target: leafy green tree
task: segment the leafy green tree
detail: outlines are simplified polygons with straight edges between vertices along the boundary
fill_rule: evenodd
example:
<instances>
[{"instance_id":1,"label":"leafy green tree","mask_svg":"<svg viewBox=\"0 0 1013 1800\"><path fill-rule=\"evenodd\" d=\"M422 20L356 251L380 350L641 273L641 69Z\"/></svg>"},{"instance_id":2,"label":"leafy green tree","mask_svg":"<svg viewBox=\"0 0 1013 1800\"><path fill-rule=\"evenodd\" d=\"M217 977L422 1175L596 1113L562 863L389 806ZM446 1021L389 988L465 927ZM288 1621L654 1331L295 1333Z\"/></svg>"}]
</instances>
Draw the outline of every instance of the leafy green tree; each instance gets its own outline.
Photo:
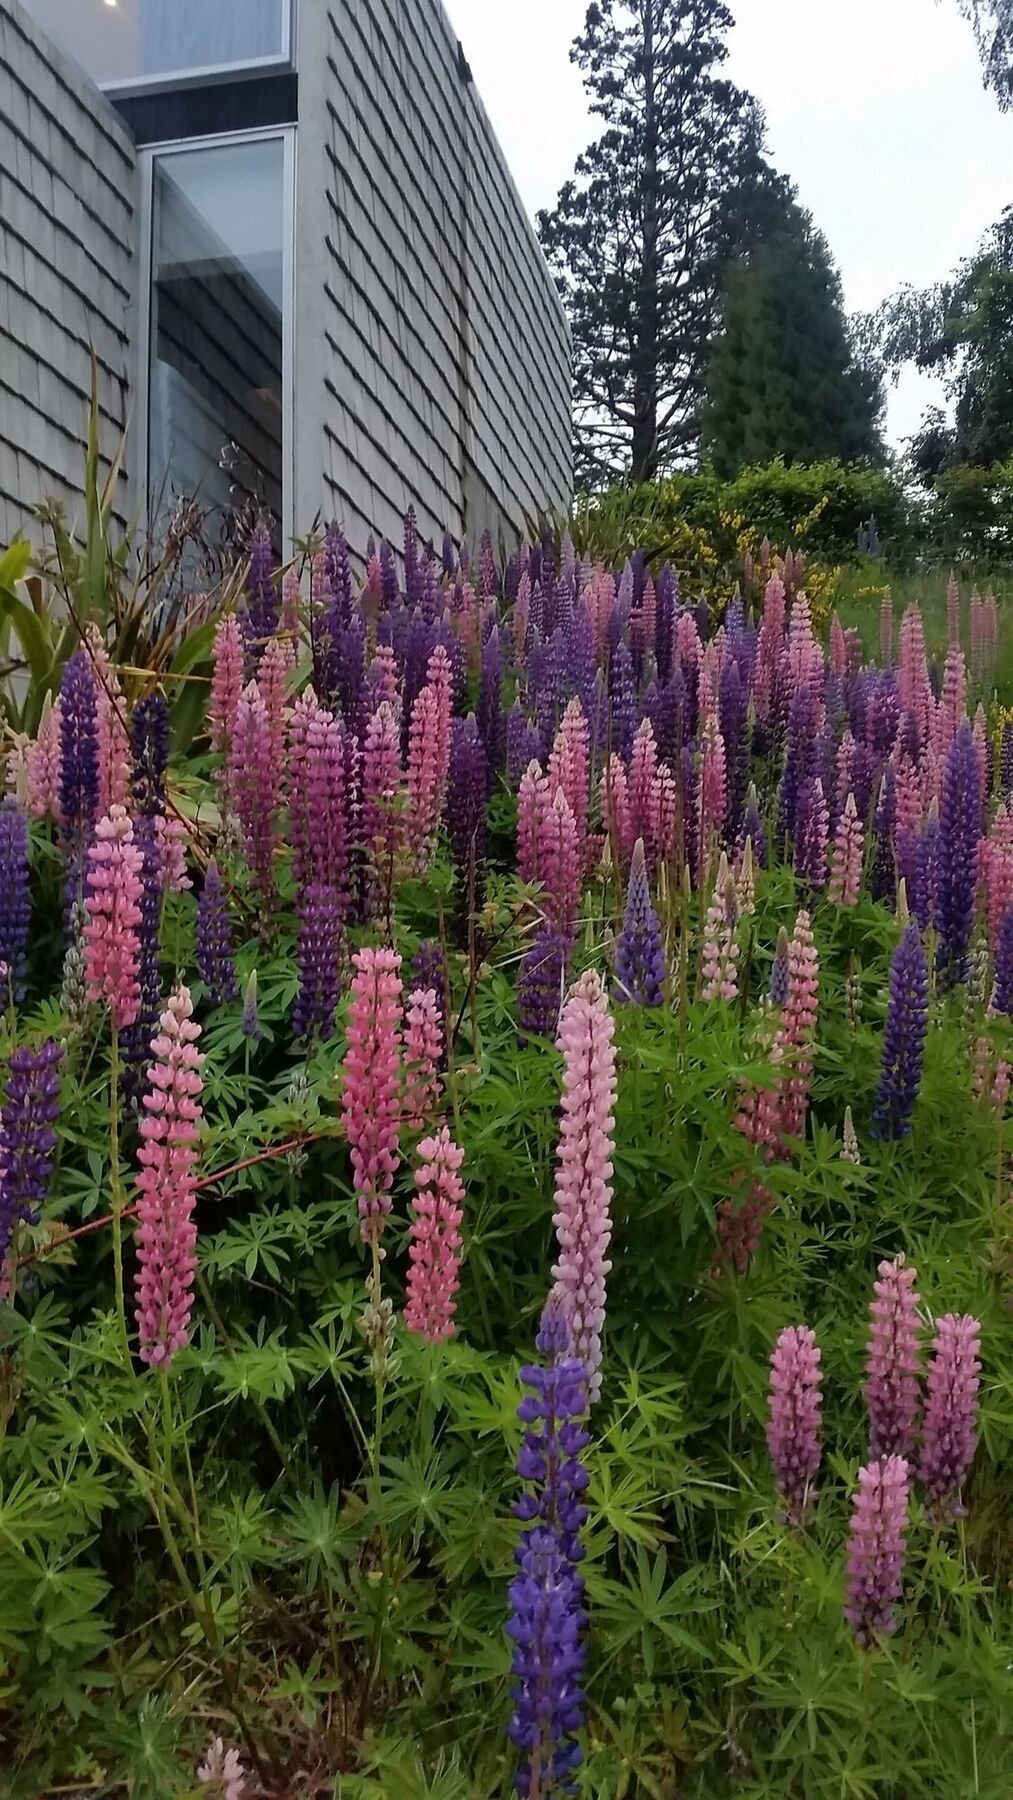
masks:
<instances>
[{"instance_id":1,"label":"leafy green tree","mask_svg":"<svg viewBox=\"0 0 1013 1800\"><path fill-rule=\"evenodd\" d=\"M906 289L885 304L877 318L885 364L895 369L907 362L945 377L953 410L953 424L947 426L936 409L927 415L910 451L913 465L923 479L930 482L942 469L965 465L989 467L1013 456L1013 211L1011 207L991 230L981 247L949 280L923 292Z\"/></svg>"},{"instance_id":2,"label":"leafy green tree","mask_svg":"<svg viewBox=\"0 0 1013 1800\"><path fill-rule=\"evenodd\" d=\"M986 86L993 90L1004 110L1013 105L1013 0L957 0L960 10L973 24L981 56Z\"/></svg>"},{"instance_id":3,"label":"leafy green tree","mask_svg":"<svg viewBox=\"0 0 1013 1800\"><path fill-rule=\"evenodd\" d=\"M729 255L762 236L772 212L781 209L788 189L763 159L763 114L753 98L720 76L732 16L721 0L605 0L591 5L571 53L583 76L603 132L580 158L553 211L539 215L539 234L569 312L574 344L578 475L589 484L619 473L645 480L684 461L696 451L709 343L718 313L721 273Z\"/></svg>"},{"instance_id":4,"label":"leafy green tree","mask_svg":"<svg viewBox=\"0 0 1013 1800\"><path fill-rule=\"evenodd\" d=\"M703 426L703 450L720 475L731 477L743 467L781 457L790 464L836 457L846 462L877 461L883 454L876 423L883 399L879 374L857 359L844 316L840 283L826 243L807 213L789 204L778 236L756 246L729 266L725 280L720 330L711 352Z\"/></svg>"}]
</instances>

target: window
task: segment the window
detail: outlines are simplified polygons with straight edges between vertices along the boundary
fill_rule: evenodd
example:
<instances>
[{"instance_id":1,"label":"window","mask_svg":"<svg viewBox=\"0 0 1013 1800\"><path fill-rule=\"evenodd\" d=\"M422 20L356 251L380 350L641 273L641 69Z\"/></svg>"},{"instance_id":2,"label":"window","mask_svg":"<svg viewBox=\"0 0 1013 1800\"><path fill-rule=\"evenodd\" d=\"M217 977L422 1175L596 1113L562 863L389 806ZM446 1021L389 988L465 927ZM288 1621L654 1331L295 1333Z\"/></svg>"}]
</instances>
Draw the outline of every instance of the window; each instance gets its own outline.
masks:
<instances>
[{"instance_id":1,"label":"window","mask_svg":"<svg viewBox=\"0 0 1013 1800\"><path fill-rule=\"evenodd\" d=\"M291 65L293 0L27 0L28 9L55 42L68 50L100 86L121 91L135 90L149 84L166 85Z\"/></svg>"},{"instance_id":2,"label":"window","mask_svg":"<svg viewBox=\"0 0 1013 1800\"><path fill-rule=\"evenodd\" d=\"M290 497L285 465L290 446L288 361L291 324L291 132L227 139L150 152L147 161L150 267L147 343L146 471L149 512L153 519L168 512L179 497L196 498L213 531L215 518L252 501L267 510L279 528L287 528L286 505Z\"/></svg>"}]
</instances>

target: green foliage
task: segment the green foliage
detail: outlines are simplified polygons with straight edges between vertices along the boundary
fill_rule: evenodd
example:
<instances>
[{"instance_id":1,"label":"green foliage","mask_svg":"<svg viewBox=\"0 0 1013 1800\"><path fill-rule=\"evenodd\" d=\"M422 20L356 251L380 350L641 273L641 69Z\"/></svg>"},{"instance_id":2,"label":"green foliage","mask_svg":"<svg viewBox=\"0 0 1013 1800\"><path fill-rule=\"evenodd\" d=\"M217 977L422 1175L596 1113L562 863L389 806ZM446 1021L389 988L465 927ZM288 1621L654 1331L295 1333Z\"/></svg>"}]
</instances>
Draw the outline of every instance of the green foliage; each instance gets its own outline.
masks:
<instances>
[{"instance_id":1,"label":"green foliage","mask_svg":"<svg viewBox=\"0 0 1013 1800\"><path fill-rule=\"evenodd\" d=\"M883 459L876 423L883 397L877 377L858 364L844 318L840 283L827 246L807 215L794 206L786 209L784 227L730 266L725 278L720 331L712 344L702 429L702 452L721 477L731 478L748 465L765 464L778 457L793 465L835 459L848 463Z\"/></svg>"},{"instance_id":2,"label":"green foliage","mask_svg":"<svg viewBox=\"0 0 1013 1800\"><path fill-rule=\"evenodd\" d=\"M875 514L884 547L906 545L910 513L903 490L892 476L880 470L850 467L836 460L789 465L779 459L740 471L732 480L723 480L714 470L677 474L655 484L617 487L576 504L572 532L580 552L609 564L621 563L639 546L654 564L669 560L687 576L690 588L703 577L724 579L726 592L739 576L744 550L755 552L764 536L781 551L791 547L824 559L847 562L856 559L859 530Z\"/></svg>"}]
</instances>

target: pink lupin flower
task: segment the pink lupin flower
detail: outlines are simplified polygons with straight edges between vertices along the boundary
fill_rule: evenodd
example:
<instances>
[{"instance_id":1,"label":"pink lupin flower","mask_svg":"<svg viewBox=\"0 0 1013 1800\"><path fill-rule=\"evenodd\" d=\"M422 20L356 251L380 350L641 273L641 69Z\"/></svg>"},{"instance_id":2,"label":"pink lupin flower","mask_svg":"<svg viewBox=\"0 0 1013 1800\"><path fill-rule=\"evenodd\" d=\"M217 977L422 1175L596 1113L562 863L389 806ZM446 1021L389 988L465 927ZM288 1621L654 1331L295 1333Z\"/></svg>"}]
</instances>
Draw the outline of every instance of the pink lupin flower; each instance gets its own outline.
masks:
<instances>
[{"instance_id":1,"label":"pink lupin flower","mask_svg":"<svg viewBox=\"0 0 1013 1800\"><path fill-rule=\"evenodd\" d=\"M539 850L551 801L549 783L536 759L532 759L521 778L518 791L517 856L519 880L527 886L539 880Z\"/></svg>"},{"instance_id":2,"label":"pink lupin flower","mask_svg":"<svg viewBox=\"0 0 1013 1800\"><path fill-rule=\"evenodd\" d=\"M864 823L859 819L853 793L849 792L844 808L840 815L835 836L832 866L828 895L831 902L839 907L854 907L858 902L861 885L864 851Z\"/></svg>"},{"instance_id":3,"label":"pink lupin flower","mask_svg":"<svg viewBox=\"0 0 1013 1800\"><path fill-rule=\"evenodd\" d=\"M652 874L671 853L674 837L676 809L675 787L670 771L659 759L652 725L646 718L639 727L633 744L628 775L629 830L635 841L643 839L647 866Z\"/></svg>"},{"instance_id":4,"label":"pink lupin flower","mask_svg":"<svg viewBox=\"0 0 1013 1800\"><path fill-rule=\"evenodd\" d=\"M829 660L831 673L842 678L847 672L847 649L843 630L838 616L835 611L831 621L829 637Z\"/></svg>"},{"instance_id":5,"label":"pink lupin flower","mask_svg":"<svg viewBox=\"0 0 1013 1800\"><path fill-rule=\"evenodd\" d=\"M226 1747L220 1736L214 1740L207 1750L203 1764L198 1768L198 1780L205 1786L213 1789L213 1796L208 1800L245 1800L246 1791L245 1772L238 1753L235 1749Z\"/></svg>"},{"instance_id":6,"label":"pink lupin flower","mask_svg":"<svg viewBox=\"0 0 1013 1800\"><path fill-rule=\"evenodd\" d=\"M131 744L125 720L125 704L121 684L112 667L98 628L92 625L87 628L86 639L95 682L96 705L98 790L98 811L100 816L108 814L114 805L126 806L129 800L131 761Z\"/></svg>"},{"instance_id":7,"label":"pink lupin flower","mask_svg":"<svg viewBox=\"0 0 1013 1800\"><path fill-rule=\"evenodd\" d=\"M925 647L922 617L918 607L912 603L904 612L899 633L898 672L898 689L902 708L914 721L918 731L920 744L924 744L931 728L934 706Z\"/></svg>"},{"instance_id":8,"label":"pink lupin flower","mask_svg":"<svg viewBox=\"0 0 1013 1800\"><path fill-rule=\"evenodd\" d=\"M903 751L896 750L891 757L895 771L896 829L898 844L921 831L923 809L920 779L918 769Z\"/></svg>"},{"instance_id":9,"label":"pink lupin flower","mask_svg":"<svg viewBox=\"0 0 1013 1800\"><path fill-rule=\"evenodd\" d=\"M883 591L880 610L880 646L882 668L888 668L892 662L893 640L893 607L891 590L887 586Z\"/></svg>"},{"instance_id":10,"label":"pink lupin flower","mask_svg":"<svg viewBox=\"0 0 1013 1800\"><path fill-rule=\"evenodd\" d=\"M794 933L789 945L789 992L778 1035L778 1043L787 1071L781 1106L781 1128L785 1137L798 1140L804 1136L810 1083L813 1066L813 1048L818 1011L819 964L808 911L802 910L797 915Z\"/></svg>"},{"instance_id":11,"label":"pink lupin flower","mask_svg":"<svg viewBox=\"0 0 1013 1800\"><path fill-rule=\"evenodd\" d=\"M778 673L784 646L785 604L785 587L779 576L772 576L765 589L763 617L758 635L754 687L754 702L757 718L762 724L767 722L777 685Z\"/></svg>"},{"instance_id":12,"label":"pink lupin flower","mask_svg":"<svg viewBox=\"0 0 1013 1800\"><path fill-rule=\"evenodd\" d=\"M297 654L301 628L301 602L300 577L298 568L293 564L286 569L282 579L281 590L281 613L280 628L286 641Z\"/></svg>"},{"instance_id":13,"label":"pink lupin flower","mask_svg":"<svg viewBox=\"0 0 1013 1800\"><path fill-rule=\"evenodd\" d=\"M145 1115L140 1124L137 1230L136 1314L140 1359L154 1368L167 1369L178 1351L189 1341L189 1326L196 1265L196 1227L193 1216L196 1198L197 1146L200 1134L203 1056L196 1049L201 1027L194 1022L190 991L182 985L172 994L151 1047L153 1059L148 1071L149 1090L144 1097Z\"/></svg>"},{"instance_id":14,"label":"pink lupin flower","mask_svg":"<svg viewBox=\"0 0 1013 1800\"><path fill-rule=\"evenodd\" d=\"M538 852L538 868L544 891L544 908L546 917L555 929L571 940L575 934L580 901L582 861L573 814L563 789L557 789L550 805L540 821Z\"/></svg>"},{"instance_id":15,"label":"pink lupin flower","mask_svg":"<svg viewBox=\"0 0 1013 1800\"><path fill-rule=\"evenodd\" d=\"M186 861L187 830L183 820L177 816L167 819L163 814L157 814L154 821L156 840L159 858L163 891L167 893L179 893L192 889L192 882L187 872Z\"/></svg>"},{"instance_id":16,"label":"pink lupin flower","mask_svg":"<svg viewBox=\"0 0 1013 1800\"><path fill-rule=\"evenodd\" d=\"M865 1396L870 1420L870 1446L873 1457L912 1455L919 1404L920 1354L917 1313L920 1298L916 1290L917 1271L900 1256L893 1261L881 1261L870 1310L871 1321L867 1355Z\"/></svg>"},{"instance_id":17,"label":"pink lupin flower","mask_svg":"<svg viewBox=\"0 0 1013 1800\"><path fill-rule=\"evenodd\" d=\"M453 672L446 646L441 643L436 645L430 655L427 667L426 682L438 697L437 727L439 736L438 747L438 761L443 770L449 770L451 739L451 722L453 707ZM444 773L442 781L441 795L445 796L448 774Z\"/></svg>"},{"instance_id":18,"label":"pink lupin flower","mask_svg":"<svg viewBox=\"0 0 1013 1800\"><path fill-rule=\"evenodd\" d=\"M947 586L946 600L948 643L949 648L960 647L960 601L959 586L953 570L951 570Z\"/></svg>"},{"instance_id":19,"label":"pink lupin flower","mask_svg":"<svg viewBox=\"0 0 1013 1800\"><path fill-rule=\"evenodd\" d=\"M455 1297L459 1284L464 1188L459 1175L464 1152L452 1139L445 1125L434 1136L421 1141L418 1151L420 1162L415 1172L416 1191L409 1240L410 1268L407 1281L407 1297L404 1317L407 1328L435 1345L455 1335Z\"/></svg>"},{"instance_id":20,"label":"pink lupin flower","mask_svg":"<svg viewBox=\"0 0 1013 1800\"><path fill-rule=\"evenodd\" d=\"M962 1516L961 1490L975 1453L980 1363L980 1322L972 1316L943 1315L938 1320L926 1381L927 1392L918 1475L929 1510L939 1520Z\"/></svg>"},{"instance_id":21,"label":"pink lupin flower","mask_svg":"<svg viewBox=\"0 0 1013 1800\"><path fill-rule=\"evenodd\" d=\"M390 1191L397 1166L399 1145L401 1028L402 1024L400 956L391 949L365 946L354 953L346 1053L343 1072L342 1111L350 1150L362 1238L367 1242L380 1237L391 1204Z\"/></svg>"},{"instance_id":22,"label":"pink lupin flower","mask_svg":"<svg viewBox=\"0 0 1013 1800\"><path fill-rule=\"evenodd\" d=\"M28 743L25 753L26 795L27 810L36 819L50 818L58 824L61 818L60 793L62 759L59 714L59 701L46 694L35 740Z\"/></svg>"},{"instance_id":23,"label":"pink lupin flower","mask_svg":"<svg viewBox=\"0 0 1013 1800\"><path fill-rule=\"evenodd\" d=\"M366 729L362 773L362 826L363 840L371 865L374 903L388 881L391 868L401 844L403 823L399 804L402 788L399 730L395 713L388 703L382 702L370 719Z\"/></svg>"},{"instance_id":24,"label":"pink lupin flower","mask_svg":"<svg viewBox=\"0 0 1013 1800\"><path fill-rule=\"evenodd\" d=\"M614 577L600 565L596 563L583 590L582 597L587 607L593 633L595 662L601 663L604 652L607 626L616 604L616 589Z\"/></svg>"},{"instance_id":25,"label":"pink lupin flower","mask_svg":"<svg viewBox=\"0 0 1013 1800\"><path fill-rule=\"evenodd\" d=\"M933 736L933 746L937 756L944 761L952 740L966 718L966 694L967 680L963 654L958 645L952 645L948 652L944 669L942 696L936 709Z\"/></svg>"},{"instance_id":26,"label":"pink lupin flower","mask_svg":"<svg viewBox=\"0 0 1013 1800\"><path fill-rule=\"evenodd\" d=\"M416 868L421 871L428 867L435 845L436 834L445 806L450 758L451 673L445 647L438 645L429 662L433 677L421 689L413 705L409 731L409 747L407 777L408 801L407 838Z\"/></svg>"},{"instance_id":27,"label":"pink lupin flower","mask_svg":"<svg viewBox=\"0 0 1013 1800\"><path fill-rule=\"evenodd\" d=\"M562 789L573 813L577 839L582 865L586 862L589 794L590 742L587 721L580 700L574 696L568 703L555 739L548 767L549 790Z\"/></svg>"},{"instance_id":28,"label":"pink lupin flower","mask_svg":"<svg viewBox=\"0 0 1013 1800\"><path fill-rule=\"evenodd\" d=\"M739 905L735 881L730 873L726 854L722 852L712 899L705 919L701 959L702 999L708 1002L718 999L729 1002L735 999L738 993L736 933L739 919Z\"/></svg>"},{"instance_id":29,"label":"pink lupin flower","mask_svg":"<svg viewBox=\"0 0 1013 1800\"><path fill-rule=\"evenodd\" d=\"M858 1484L854 1494L847 1563L844 1615L863 1647L872 1648L879 1637L891 1634L896 1627L894 1605L901 1595L909 1492L909 1464L903 1456L887 1455L858 1470Z\"/></svg>"},{"instance_id":30,"label":"pink lupin flower","mask_svg":"<svg viewBox=\"0 0 1013 1800\"><path fill-rule=\"evenodd\" d=\"M614 1023L600 977L589 969L571 989L561 1012L558 1042L564 1061L560 1133L557 1154L554 1225L560 1254L553 1268L554 1292L570 1327L573 1354L583 1361L588 1372L588 1404L592 1404L600 1394L601 1334L605 1318L606 1278L611 1267L607 1254L611 1237L612 1163L616 1089Z\"/></svg>"},{"instance_id":31,"label":"pink lupin flower","mask_svg":"<svg viewBox=\"0 0 1013 1800\"><path fill-rule=\"evenodd\" d=\"M817 673L821 674L823 664L822 653L813 633L810 602L804 592L798 591L792 603L788 637L787 666L790 692L801 686L816 688Z\"/></svg>"},{"instance_id":32,"label":"pink lupin flower","mask_svg":"<svg viewBox=\"0 0 1013 1800\"><path fill-rule=\"evenodd\" d=\"M235 614L229 614L217 623L212 653L212 678L208 714L208 726L212 749L224 759L217 775L224 806L229 800L233 744L238 710L243 689L244 648L239 620Z\"/></svg>"},{"instance_id":33,"label":"pink lupin flower","mask_svg":"<svg viewBox=\"0 0 1013 1800\"><path fill-rule=\"evenodd\" d=\"M706 885L708 866L714 841L719 834L724 821L727 804L727 779L725 747L716 714L712 712L705 719L702 732L698 801L698 848L697 881L701 889Z\"/></svg>"},{"instance_id":34,"label":"pink lupin flower","mask_svg":"<svg viewBox=\"0 0 1013 1800\"><path fill-rule=\"evenodd\" d=\"M273 860L275 845L275 815L280 796L281 768L275 754L271 723L257 682L253 681L242 692L235 716L231 752L229 789L242 830L246 857L256 885L266 894L273 888Z\"/></svg>"},{"instance_id":35,"label":"pink lupin flower","mask_svg":"<svg viewBox=\"0 0 1013 1800\"><path fill-rule=\"evenodd\" d=\"M613 753L602 775L599 788L602 817L610 843L614 862L622 869L628 865L636 841L631 813L627 772L621 758Z\"/></svg>"},{"instance_id":36,"label":"pink lupin flower","mask_svg":"<svg viewBox=\"0 0 1013 1800\"><path fill-rule=\"evenodd\" d=\"M396 711L398 704L398 674L396 657L392 644L379 644L367 670L367 688L372 701L371 710L375 710L382 701L387 701Z\"/></svg>"},{"instance_id":37,"label":"pink lupin flower","mask_svg":"<svg viewBox=\"0 0 1013 1800\"><path fill-rule=\"evenodd\" d=\"M804 1522L821 1458L821 1353L812 1330L803 1326L784 1328L778 1336L770 1361L769 1411L767 1442L778 1490L784 1503L787 1522L796 1527Z\"/></svg>"},{"instance_id":38,"label":"pink lupin flower","mask_svg":"<svg viewBox=\"0 0 1013 1800\"><path fill-rule=\"evenodd\" d=\"M264 703L273 763L280 775L284 767L284 754L286 737L287 689L290 667L284 644L278 637L272 636L264 648L258 667L257 686Z\"/></svg>"},{"instance_id":39,"label":"pink lupin flower","mask_svg":"<svg viewBox=\"0 0 1013 1800\"><path fill-rule=\"evenodd\" d=\"M984 908L990 940L994 949L998 943L998 936L1003 917L1009 905L1013 903L1013 817L1004 805L1000 805L987 838L980 840L978 848L978 870L979 896Z\"/></svg>"},{"instance_id":40,"label":"pink lupin flower","mask_svg":"<svg viewBox=\"0 0 1013 1800\"><path fill-rule=\"evenodd\" d=\"M140 948L138 929L141 919L143 852L134 841L132 822L122 806L117 805L99 822L88 855L86 889L87 918L84 931L85 973L89 1000L108 1004L115 1029L120 1032L135 1022L140 1002L138 971Z\"/></svg>"},{"instance_id":41,"label":"pink lupin flower","mask_svg":"<svg viewBox=\"0 0 1013 1800\"><path fill-rule=\"evenodd\" d=\"M410 993L406 1017L404 1050L405 1072L405 1118L410 1131L420 1131L439 1103L440 1093L439 1068L443 1050L443 1036L440 1004L435 990L418 988Z\"/></svg>"}]
</instances>

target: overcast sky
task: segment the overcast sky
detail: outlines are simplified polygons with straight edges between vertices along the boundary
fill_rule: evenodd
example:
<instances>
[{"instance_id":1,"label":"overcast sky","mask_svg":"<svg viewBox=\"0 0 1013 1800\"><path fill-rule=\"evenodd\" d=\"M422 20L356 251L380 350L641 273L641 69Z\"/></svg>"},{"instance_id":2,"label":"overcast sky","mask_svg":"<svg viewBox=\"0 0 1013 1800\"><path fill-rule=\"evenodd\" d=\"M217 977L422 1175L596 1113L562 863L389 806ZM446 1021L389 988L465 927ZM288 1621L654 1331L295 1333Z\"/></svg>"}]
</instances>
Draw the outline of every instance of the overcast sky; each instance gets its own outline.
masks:
<instances>
[{"instance_id":1,"label":"overcast sky","mask_svg":"<svg viewBox=\"0 0 1013 1800\"><path fill-rule=\"evenodd\" d=\"M736 19L726 71L765 105L771 159L796 182L800 198L828 238L851 310L870 309L905 282L920 286L947 275L1013 199L1013 114L1004 115L983 88L971 29L948 0L728 0ZM445 0L528 210L550 204L592 132L579 74L569 62L569 46L584 17L587 0ZM887 435L896 443L916 427L924 405L939 393L937 385L909 370L889 398Z\"/></svg>"}]
</instances>

